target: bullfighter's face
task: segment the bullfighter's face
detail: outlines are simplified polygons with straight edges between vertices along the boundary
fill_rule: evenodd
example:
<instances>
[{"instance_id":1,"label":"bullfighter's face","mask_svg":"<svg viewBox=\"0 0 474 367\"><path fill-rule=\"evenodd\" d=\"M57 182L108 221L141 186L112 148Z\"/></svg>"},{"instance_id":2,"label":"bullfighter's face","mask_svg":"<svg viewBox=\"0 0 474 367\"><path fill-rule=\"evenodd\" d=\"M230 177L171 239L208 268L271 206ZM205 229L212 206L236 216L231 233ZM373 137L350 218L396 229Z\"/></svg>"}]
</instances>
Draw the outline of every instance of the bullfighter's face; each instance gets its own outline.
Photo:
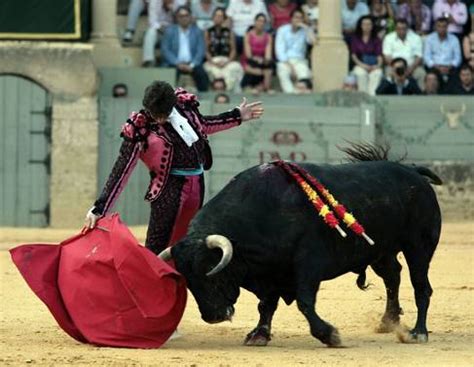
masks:
<instances>
[{"instance_id":1,"label":"bullfighter's face","mask_svg":"<svg viewBox=\"0 0 474 367\"><path fill-rule=\"evenodd\" d=\"M232 272L236 271L230 264L225 268L216 274L208 275L210 271L216 267L222 257L222 252L218 249L209 249L205 244L205 240L184 240L177 244L172 249L172 254L178 271L186 278L188 287L196 300L203 320L209 323L217 323L228 320L231 320L234 313L234 305L238 298L240 289L237 280L238 276Z\"/></svg>"}]
</instances>

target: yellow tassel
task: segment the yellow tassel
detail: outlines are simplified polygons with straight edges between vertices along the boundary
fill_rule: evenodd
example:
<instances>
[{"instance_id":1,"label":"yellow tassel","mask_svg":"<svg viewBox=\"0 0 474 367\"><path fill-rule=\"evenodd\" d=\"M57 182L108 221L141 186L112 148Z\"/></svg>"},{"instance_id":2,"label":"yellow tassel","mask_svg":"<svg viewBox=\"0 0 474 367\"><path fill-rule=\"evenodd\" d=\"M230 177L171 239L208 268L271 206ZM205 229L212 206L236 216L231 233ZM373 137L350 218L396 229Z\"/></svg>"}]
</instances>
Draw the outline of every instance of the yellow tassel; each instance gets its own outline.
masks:
<instances>
[{"instance_id":1,"label":"yellow tassel","mask_svg":"<svg viewBox=\"0 0 474 367\"><path fill-rule=\"evenodd\" d=\"M355 223L356 220L355 219L353 215L349 213L345 213L344 218L345 219L343 219L345 223L349 226L350 226Z\"/></svg>"},{"instance_id":2,"label":"yellow tassel","mask_svg":"<svg viewBox=\"0 0 474 367\"><path fill-rule=\"evenodd\" d=\"M324 205L321 209L319 214L324 217L328 214L329 214L330 211L327 205Z\"/></svg>"}]
</instances>

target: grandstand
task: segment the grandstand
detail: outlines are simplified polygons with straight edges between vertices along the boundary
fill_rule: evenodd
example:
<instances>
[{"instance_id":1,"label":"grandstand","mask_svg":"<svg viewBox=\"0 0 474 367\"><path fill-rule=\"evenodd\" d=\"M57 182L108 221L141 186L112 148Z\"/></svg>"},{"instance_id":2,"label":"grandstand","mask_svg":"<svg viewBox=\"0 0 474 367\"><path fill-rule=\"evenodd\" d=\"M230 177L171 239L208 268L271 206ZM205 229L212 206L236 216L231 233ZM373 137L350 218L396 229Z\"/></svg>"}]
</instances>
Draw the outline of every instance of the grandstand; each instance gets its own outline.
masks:
<instances>
[{"instance_id":1,"label":"grandstand","mask_svg":"<svg viewBox=\"0 0 474 367\"><path fill-rule=\"evenodd\" d=\"M119 130L130 111L140 109L144 89L153 80L164 80L196 92L196 83L188 76L177 78L175 67L160 65L163 57L158 44L155 50L155 67L143 67L143 38L149 25L146 10L141 11L132 41L124 42L128 18L129 0L51 0L58 5L46 8L37 0L25 0L19 5L4 1L0 6L0 125L2 133L0 155L0 226L77 227L100 191L114 161L120 141ZM207 174L207 199L211 198L231 177L244 168L276 158L338 164L343 159L336 147L348 139L358 141L391 142L394 156L406 154L409 161L427 163L443 174L447 183L437 191L445 214L453 218L474 216L474 185L472 181L474 154L474 100L467 95L373 96L363 91L343 90L343 81L351 69L351 52L344 39L342 12L347 5L345 0L319 0L316 41L308 55L311 67L312 94L284 94L275 71L272 84L276 94L261 91L256 97L253 90L227 91L231 102L223 105L213 101L218 91L199 92L202 113L212 114L231 108L239 103L243 95L264 101L265 115L261 120L210 138L215 160L214 169ZM117 207L129 224L146 224L149 207L142 199L150 176L142 165L134 174ZM114 98L114 86L126 85L126 96ZM469 18L462 27L467 37L473 32ZM422 1L428 8L433 9L433 1ZM466 9L472 9L472 2L465 1ZM465 54L463 62L470 63Z\"/></svg>"}]
</instances>

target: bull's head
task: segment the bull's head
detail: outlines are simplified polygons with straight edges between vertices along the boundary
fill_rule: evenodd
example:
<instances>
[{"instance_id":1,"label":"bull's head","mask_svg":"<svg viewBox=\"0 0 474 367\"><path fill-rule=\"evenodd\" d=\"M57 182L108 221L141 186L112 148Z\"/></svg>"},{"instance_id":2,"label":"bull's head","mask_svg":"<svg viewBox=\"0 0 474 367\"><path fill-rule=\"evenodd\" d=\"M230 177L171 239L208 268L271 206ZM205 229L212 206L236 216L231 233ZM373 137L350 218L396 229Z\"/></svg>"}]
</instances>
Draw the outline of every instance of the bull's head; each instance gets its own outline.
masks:
<instances>
[{"instance_id":1,"label":"bull's head","mask_svg":"<svg viewBox=\"0 0 474 367\"><path fill-rule=\"evenodd\" d=\"M178 271L186 278L188 287L197 301L203 320L209 323L216 323L228 320L230 321L234 313L234 305L239 295L240 286L238 273L242 272L237 265L227 267L231 261L233 254L233 248L231 243L226 237L219 235L209 235L205 241L186 238L159 254L160 258L166 261L174 259ZM222 253L215 249L220 249Z\"/></svg>"},{"instance_id":2,"label":"bull's head","mask_svg":"<svg viewBox=\"0 0 474 367\"><path fill-rule=\"evenodd\" d=\"M464 104L463 103L460 110L455 110L453 109L446 111L443 103L440 107L440 109L441 113L445 116L445 120L450 128L453 129L457 128L459 124L459 119L465 114L466 110L466 105Z\"/></svg>"}]
</instances>

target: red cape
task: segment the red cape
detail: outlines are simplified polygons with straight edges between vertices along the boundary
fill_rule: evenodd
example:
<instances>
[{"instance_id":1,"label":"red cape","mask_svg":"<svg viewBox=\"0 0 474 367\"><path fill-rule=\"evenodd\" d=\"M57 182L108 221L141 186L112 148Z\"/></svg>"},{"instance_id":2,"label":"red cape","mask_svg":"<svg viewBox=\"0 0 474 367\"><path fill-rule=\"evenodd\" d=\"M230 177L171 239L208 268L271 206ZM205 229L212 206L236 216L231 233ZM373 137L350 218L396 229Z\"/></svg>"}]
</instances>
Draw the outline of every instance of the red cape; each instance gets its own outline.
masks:
<instances>
[{"instance_id":1,"label":"red cape","mask_svg":"<svg viewBox=\"0 0 474 367\"><path fill-rule=\"evenodd\" d=\"M62 329L76 340L104 346L147 348L157 348L167 341L177 326L184 312L187 294L185 280L179 273L147 249L140 245L128 229L120 220L118 213L99 219L97 227L86 233L81 233L56 245L36 244L23 245L10 250L13 261L32 290L46 305Z\"/></svg>"}]
</instances>

